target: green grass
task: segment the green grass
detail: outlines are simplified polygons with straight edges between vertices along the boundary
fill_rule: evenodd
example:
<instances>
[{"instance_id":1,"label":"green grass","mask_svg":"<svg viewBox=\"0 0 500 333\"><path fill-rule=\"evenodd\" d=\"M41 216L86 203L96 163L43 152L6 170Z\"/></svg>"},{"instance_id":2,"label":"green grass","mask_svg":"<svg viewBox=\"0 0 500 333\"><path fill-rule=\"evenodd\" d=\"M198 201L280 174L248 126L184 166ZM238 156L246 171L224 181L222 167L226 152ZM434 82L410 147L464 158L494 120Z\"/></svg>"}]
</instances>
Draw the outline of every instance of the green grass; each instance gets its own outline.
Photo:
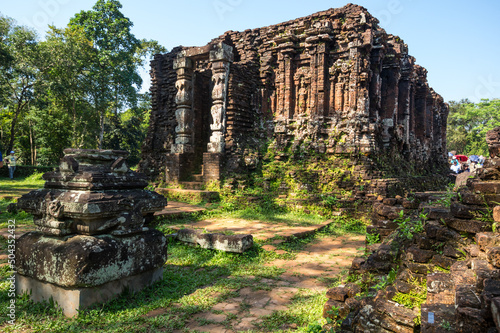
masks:
<instances>
[{"instance_id":1,"label":"green grass","mask_svg":"<svg viewBox=\"0 0 500 333\"><path fill-rule=\"evenodd\" d=\"M12 180L4 177L0 177L0 181L1 195L15 195L13 196L21 195L28 192L33 189L43 188L45 180L42 180L42 173L36 173L32 175L24 178L15 178Z\"/></svg>"}]
</instances>

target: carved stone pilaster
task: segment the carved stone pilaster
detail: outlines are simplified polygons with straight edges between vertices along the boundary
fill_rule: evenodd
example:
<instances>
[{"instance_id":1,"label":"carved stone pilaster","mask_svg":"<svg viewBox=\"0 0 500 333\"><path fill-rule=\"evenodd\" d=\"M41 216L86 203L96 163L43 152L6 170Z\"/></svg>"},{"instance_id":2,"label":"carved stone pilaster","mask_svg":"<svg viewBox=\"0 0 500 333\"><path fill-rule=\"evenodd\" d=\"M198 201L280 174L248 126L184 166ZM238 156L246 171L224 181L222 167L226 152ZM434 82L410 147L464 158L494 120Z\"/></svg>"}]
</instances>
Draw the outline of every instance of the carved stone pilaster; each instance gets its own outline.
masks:
<instances>
[{"instance_id":1,"label":"carved stone pilaster","mask_svg":"<svg viewBox=\"0 0 500 333\"><path fill-rule=\"evenodd\" d=\"M212 96L213 101L211 109L212 122L210 126L211 132L210 141L208 144L208 152L213 153L222 153L224 150L225 141L224 137L226 118L226 101L230 64L233 60L232 47L222 43L214 50L210 51L210 55L209 59L212 63L212 81L213 85Z\"/></svg>"},{"instance_id":2,"label":"carved stone pilaster","mask_svg":"<svg viewBox=\"0 0 500 333\"><path fill-rule=\"evenodd\" d=\"M193 152L192 140L193 126L193 111L192 107L193 99L192 92L193 86L192 82L193 70L193 64L191 59L187 57L181 57L174 60L173 66L177 73L177 80L175 85L177 92L175 99L177 106L175 113L177 124L175 129L176 133L175 144L172 145L171 153L189 153Z\"/></svg>"}]
</instances>

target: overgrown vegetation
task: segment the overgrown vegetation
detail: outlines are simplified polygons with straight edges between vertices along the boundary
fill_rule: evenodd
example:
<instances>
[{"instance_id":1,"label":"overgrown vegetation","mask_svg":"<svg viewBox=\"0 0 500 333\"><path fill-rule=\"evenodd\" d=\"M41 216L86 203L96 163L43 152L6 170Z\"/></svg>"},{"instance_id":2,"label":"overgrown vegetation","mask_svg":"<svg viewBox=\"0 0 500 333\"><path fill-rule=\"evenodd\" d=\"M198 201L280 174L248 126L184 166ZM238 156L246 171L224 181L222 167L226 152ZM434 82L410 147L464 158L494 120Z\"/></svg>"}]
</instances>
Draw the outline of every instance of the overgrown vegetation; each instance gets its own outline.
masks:
<instances>
[{"instance_id":1,"label":"overgrown vegetation","mask_svg":"<svg viewBox=\"0 0 500 333\"><path fill-rule=\"evenodd\" d=\"M473 103L466 99L458 102L452 101L450 103L447 131L447 145L449 150L457 151L457 153L468 155L474 154L487 156L489 155L488 148L485 138L486 133L496 127L500 126L500 99L495 99L491 100L485 99L478 103Z\"/></svg>"},{"instance_id":2,"label":"overgrown vegetation","mask_svg":"<svg viewBox=\"0 0 500 333\"><path fill-rule=\"evenodd\" d=\"M0 330L7 332L29 331L46 332L141 332L182 330L195 314L207 311L214 314L225 314L227 319L221 324L230 330L234 322L235 314L211 309L215 305L238 296L238 290L249 287L254 292L271 289L280 285L285 269L271 264L276 260L292 261L307 246L324 237L334 237L350 233L365 234L365 220L346 217L335 217L335 223L317 233L301 239L296 238L275 246L284 253L265 251L262 247L273 242L277 238L266 241L256 241L253 248L242 255L191 247L176 241L169 243L169 256L162 281L136 294L125 294L110 303L82 311L78 317L73 319L66 318L51 302L33 303L25 296L16 298L16 325L7 325L6 313L10 298L8 294L10 272L7 267L0 268ZM326 300L325 293L317 290L301 289L293 296L287 309L274 311L271 315L262 316L257 331L280 332L288 331L285 327L293 325L297 332L306 332L314 325L323 325L322 311ZM259 221L286 223L291 226L315 224L326 219L318 214L309 214L296 210L288 210L282 207L256 205L239 208L222 205L185 219L193 220L211 217L226 217L243 218ZM7 219L15 219L17 227L32 225L31 216L23 212L12 214L5 212L6 207L11 201L1 200L0 205L1 217ZM23 181L13 181L13 185L37 187L43 184L39 174ZM331 287L343 283L348 271L344 271L330 278L322 277ZM158 229L170 234L169 226L180 221L157 219L155 223ZM239 312L249 311L249 304L241 303ZM151 310L162 309L158 315L146 316ZM0 241L0 250L7 247L3 237ZM210 320L201 320L205 324L211 324Z\"/></svg>"}]
</instances>

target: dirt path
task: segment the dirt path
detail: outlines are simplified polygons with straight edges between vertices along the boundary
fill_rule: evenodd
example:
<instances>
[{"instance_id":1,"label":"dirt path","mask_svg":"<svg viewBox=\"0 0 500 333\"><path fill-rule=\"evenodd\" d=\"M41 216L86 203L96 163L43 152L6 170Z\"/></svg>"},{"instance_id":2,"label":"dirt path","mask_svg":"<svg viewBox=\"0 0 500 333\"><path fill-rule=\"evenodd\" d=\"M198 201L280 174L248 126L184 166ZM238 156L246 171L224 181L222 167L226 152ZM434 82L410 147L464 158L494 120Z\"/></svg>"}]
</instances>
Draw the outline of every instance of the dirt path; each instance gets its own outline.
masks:
<instances>
[{"instance_id":1,"label":"dirt path","mask_svg":"<svg viewBox=\"0 0 500 333\"><path fill-rule=\"evenodd\" d=\"M258 324L263 324L264 319L280 311L289 310L293 305L293 299L308 293L325 293L334 281L340 277L342 271L349 268L354 256L362 254L364 243L364 236L354 235L343 235L345 236L321 238L298 253L295 260L276 260L268 264L283 268L287 271L281 275L279 280L271 279L260 279L253 277L246 277L255 280L255 287L246 287L234 291L235 296L215 305L208 311L198 313L190 319L183 330L174 331L179 333L187 331L208 332L215 332L219 333L228 332L261 331ZM164 309L156 309L145 316L153 317L164 313ZM280 329L294 329L293 324L289 326L285 324ZM268 245L263 248L269 251L279 251Z\"/></svg>"}]
</instances>

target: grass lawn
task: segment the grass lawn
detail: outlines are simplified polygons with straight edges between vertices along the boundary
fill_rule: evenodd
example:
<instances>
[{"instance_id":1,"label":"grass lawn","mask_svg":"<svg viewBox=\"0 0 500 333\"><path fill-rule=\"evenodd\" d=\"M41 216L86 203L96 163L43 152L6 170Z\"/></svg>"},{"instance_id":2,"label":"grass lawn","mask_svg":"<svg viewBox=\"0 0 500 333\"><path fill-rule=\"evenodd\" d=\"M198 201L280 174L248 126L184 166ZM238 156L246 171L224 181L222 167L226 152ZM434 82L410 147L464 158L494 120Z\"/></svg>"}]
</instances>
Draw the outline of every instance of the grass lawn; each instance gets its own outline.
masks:
<instances>
[{"instance_id":1,"label":"grass lawn","mask_svg":"<svg viewBox=\"0 0 500 333\"><path fill-rule=\"evenodd\" d=\"M25 178L15 178L12 180L7 177L0 177L0 199L7 197L18 197L35 189L43 188L45 181L41 179L43 173L37 173Z\"/></svg>"},{"instance_id":2,"label":"grass lawn","mask_svg":"<svg viewBox=\"0 0 500 333\"><path fill-rule=\"evenodd\" d=\"M293 261L303 248L325 237L334 237L351 233L364 234L365 229L363 221L340 217L341 222L307 238L284 243L277 247L283 251L279 253L263 250L264 242L256 242L252 249L243 254L235 254L192 247L173 240L169 245L168 260L164 267L164 279L136 294L124 294L109 303L84 310L75 318L65 318L61 311L50 302L32 303L26 295L16 298L16 320L14 326L8 323L9 290L11 273L8 266L0 267L0 331L5 332L172 332L176 330L183 332L196 332L185 327L195 315L208 311L215 316L223 314L225 319L217 323L229 330L234 329L235 313L212 309L216 305L239 296L239 291L248 289L256 293L262 290L271 290L282 283L286 267L273 265L274 261ZM323 323L322 312L326 301L325 292L306 288L298 290L290 300L291 304L285 309L278 310L269 315L260 316L256 332L319 332L318 323ZM195 218L224 216L243 217L255 220L307 224L316 222L324 217L293 212L264 210L258 208L229 211L220 208L199 215ZM0 200L1 221L13 218L21 225L32 223L26 213L11 214L5 213L5 207L10 201ZM19 181L9 187L14 192L27 188L41 188L44 182L35 179ZM169 225L172 221L158 219L156 227L166 233L170 233ZM331 276L331 287L340 283L344 276ZM249 310L250 304L241 301L238 314ZM0 241L0 251L7 249L7 242L3 237ZM202 325L211 325L211 320L199 319ZM11 181L0 180L1 186ZM153 310L156 315L150 315Z\"/></svg>"}]
</instances>

